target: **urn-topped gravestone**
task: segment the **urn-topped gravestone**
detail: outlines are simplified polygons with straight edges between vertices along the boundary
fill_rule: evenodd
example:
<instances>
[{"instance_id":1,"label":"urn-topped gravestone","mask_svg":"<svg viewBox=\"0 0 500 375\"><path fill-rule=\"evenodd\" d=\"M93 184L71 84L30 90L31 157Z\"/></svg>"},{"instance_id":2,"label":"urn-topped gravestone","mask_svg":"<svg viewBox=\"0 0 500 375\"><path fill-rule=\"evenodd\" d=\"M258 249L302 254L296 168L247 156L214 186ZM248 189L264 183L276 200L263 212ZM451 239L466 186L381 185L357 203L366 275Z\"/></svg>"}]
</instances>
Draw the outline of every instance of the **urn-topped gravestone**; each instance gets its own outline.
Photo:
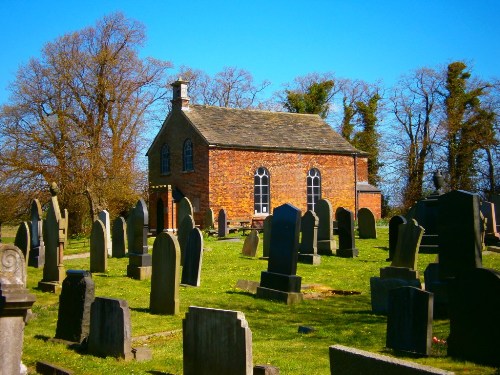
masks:
<instances>
[{"instance_id":1,"label":"urn-topped gravestone","mask_svg":"<svg viewBox=\"0 0 500 375\"><path fill-rule=\"evenodd\" d=\"M148 212L146 204L142 198L137 203L135 207L130 211L128 220L127 231L129 254L129 263L127 267L127 276L136 279L143 280L151 277L151 269L152 261L151 256L148 252L147 238L148 232Z\"/></svg>"}]
</instances>

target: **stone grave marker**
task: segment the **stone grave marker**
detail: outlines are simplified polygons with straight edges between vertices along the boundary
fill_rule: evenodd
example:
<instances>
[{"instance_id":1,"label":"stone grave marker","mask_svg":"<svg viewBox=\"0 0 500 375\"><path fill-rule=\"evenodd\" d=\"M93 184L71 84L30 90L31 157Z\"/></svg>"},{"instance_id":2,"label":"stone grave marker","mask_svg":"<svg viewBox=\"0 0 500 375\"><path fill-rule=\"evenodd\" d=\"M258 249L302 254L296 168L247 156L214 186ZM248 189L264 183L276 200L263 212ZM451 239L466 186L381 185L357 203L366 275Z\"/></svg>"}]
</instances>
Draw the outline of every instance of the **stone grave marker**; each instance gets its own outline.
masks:
<instances>
[{"instance_id":1,"label":"stone grave marker","mask_svg":"<svg viewBox=\"0 0 500 375\"><path fill-rule=\"evenodd\" d=\"M376 222L375 217L373 213L370 209L366 208L360 208L358 211L358 229L359 237L365 239L377 239Z\"/></svg>"},{"instance_id":2,"label":"stone grave marker","mask_svg":"<svg viewBox=\"0 0 500 375\"><path fill-rule=\"evenodd\" d=\"M317 235L319 219L318 218L314 211L308 210L304 215L301 220L301 242L299 248L298 261L302 263L316 265L320 264L321 257L317 252Z\"/></svg>"},{"instance_id":3,"label":"stone grave marker","mask_svg":"<svg viewBox=\"0 0 500 375\"><path fill-rule=\"evenodd\" d=\"M194 218L190 215L185 215L183 219L178 228L178 233L177 233L181 256L180 260L182 266L184 263L185 256L188 237L195 225Z\"/></svg>"},{"instance_id":4,"label":"stone grave marker","mask_svg":"<svg viewBox=\"0 0 500 375\"><path fill-rule=\"evenodd\" d=\"M453 191L439 196L438 222L439 246L439 270L441 279L452 278L482 266L482 253L480 207L479 196L475 194L463 191Z\"/></svg>"},{"instance_id":5,"label":"stone grave marker","mask_svg":"<svg viewBox=\"0 0 500 375\"><path fill-rule=\"evenodd\" d=\"M481 212L486 220L485 241L486 245L500 246L500 233L497 232L497 225L495 211L495 205L490 202L483 201L480 208Z\"/></svg>"},{"instance_id":6,"label":"stone grave marker","mask_svg":"<svg viewBox=\"0 0 500 375\"><path fill-rule=\"evenodd\" d=\"M101 297L96 297L91 306L90 325L90 330L88 340L88 350L90 354L103 357L109 356L129 360L133 358L131 343L131 329L130 312L128 304L126 300Z\"/></svg>"},{"instance_id":7,"label":"stone grave marker","mask_svg":"<svg viewBox=\"0 0 500 375\"><path fill-rule=\"evenodd\" d=\"M353 212L349 210L342 207L336 210L337 229L339 238L339 246L337 250L337 255L340 257L350 258L357 257L359 252L355 245L354 218Z\"/></svg>"},{"instance_id":8,"label":"stone grave marker","mask_svg":"<svg viewBox=\"0 0 500 375\"><path fill-rule=\"evenodd\" d=\"M149 231L148 224L148 212L146 204L142 198L140 198L135 207L130 211L127 226L127 235L129 251L129 263L127 267L127 276L136 279L142 280L150 278L151 274L151 269L152 259L150 254L148 254L147 236Z\"/></svg>"},{"instance_id":9,"label":"stone grave marker","mask_svg":"<svg viewBox=\"0 0 500 375\"><path fill-rule=\"evenodd\" d=\"M21 362L23 343L24 328L28 311L32 306L35 301L35 296L29 293L28 289L26 289L26 277L27 273L24 257L20 249L12 245L0 244L0 372L3 374L20 374L20 370L25 367Z\"/></svg>"},{"instance_id":10,"label":"stone grave marker","mask_svg":"<svg viewBox=\"0 0 500 375\"><path fill-rule=\"evenodd\" d=\"M256 255L259 242L259 238L258 231L256 230L251 230L249 234L246 238L243 245L242 252L243 255L251 257L255 257Z\"/></svg>"},{"instance_id":11,"label":"stone grave marker","mask_svg":"<svg viewBox=\"0 0 500 375\"><path fill-rule=\"evenodd\" d=\"M229 232L227 221L227 214L225 210L224 209L220 209L218 217L218 236L219 238L223 238L227 236Z\"/></svg>"},{"instance_id":12,"label":"stone grave marker","mask_svg":"<svg viewBox=\"0 0 500 375\"><path fill-rule=\"evenodd\" d=\"M396 215L391 218L389 222L389 254L388 261L392 261L393 258L396 250L397 240L398 242L399 225L402 224L406 224L407 222L406 218L405 217L400 215Z\"/></svg>"},{"instance_id":13,"label":"stone grave marker","mask_svg":"<svg viewBox=\"0 0 500 375\"><path fill-rule=\"evenodd\" d=\"M31 204L31 231L30 229L31 236L31 248L28 262L28 266L39 268L44 266L45 258L45 246L43 238L43 232L42 209L40 203L38 199L34 199Z\"/></svg>"},{"instance_id":14,"label":"stone grave marker","mask_svg":"<svg viewBox=\"0 0 500 375\"><path fill-rule=\"evenodd\" d=\"M24 257L25 257L26 263L28 262L31 245L31 240L30 227L27 222L22 222L19 226L15 238L14 245L19 248L22 252Z\"/></svg>"},{"instance_id":15,"label":"stone grave marker","mask_svg":"<svg viewBox=\"0 0 500 375\"><path fill-rule=\"evenodd\" d=\"M93 223L92 228L90 239L90 272L94 272L105 273L107 269L107 261L108 255L106 247L106 229L102 221L98 219Z\"/></svg>"},{"instance_id":16,"label":"stone grave marker","mask_svg":"<svg viewBox=\"0 0 500 375\"><path fill-rule=\"evenodd\" d=\"M399 351L410 352L425 356L430 355L432 339L433 303L433 294L414 287L400 287L389 291L387 322L386 347Z\"/></svg>"},{"instance_id":17,"label":"stone grave marker","mask_svg":"<svg viewBox=\"0 0 500 375\"><path fill-rule=\"evenodd\" d=\"M261 273L261 280L260 285L257 289L257 298L271 299L290 304L302 301L303 297L301 290L301 277L296 275L299 240L301 213L299 209L289 204L285 204L274 209L273 216L270 253L268 263L268 270Z\"/></svg>"},{"instance_id":18,"label":"stone grave marker","mask_svg":"<svg viewBox=\"0 0 500 375\"><path fill-rule=\"evenodd\" d=\"M269 257L270 249L271 238L272 224L272 215L270 214L264 219L263 226L263 258L266 259Z\"/></svg>"},{"instance_id":19,"label":"stone grave marker","mask_svg":"<svg viewBox=\"0 0 500 375\"><path fill-rule=\"evenodd\" d=\"M252 334L243 312L190 306L183 323L183 359L184 375L233 375L237 374L246 375L253 375Z\"/></svg>"},{"instance_id":20,"label":"stone grave marker","mask_svg":"<svg viewBox=\"0 0 500 375\"><path fill-rule=\"evenodd\" d=\"M111 229L109 212L107 210L103 210L98 213L98 219L104 224L105 230L105 241L106 251L109 257L112 257Z\"/></svg>"},{"instance_id":21,"label":"stone grave marker","mask_svg":"<svg viewBox=\"0 0 500 375\"><path fill-rule=\"evenodd\" d=\"M80 343L87 339L89 334L91 305L94 300L95 285L88 271L80 270L69 270L65 273L67 275L62 284L62 289L59 298L59 304L58 317L55 338Z\"/></svg>"},{"instance_id":22,"label":"stone grave marker","mask_svg":"<svg viewBox=\"0 0 500 375\"><path fill-rule=\"evenodd\" d=\"M120 258L126 256L126 236L127 230L126 221L121 215L114 220L112 230L112 257Z\"/></svg>"},{"instance_id":23,"label":"stone grave marker","mask_svg":"<svg viewBox=\"0 0 500 375\"><path fill-rule=\"evenodd\" d=\"M191 202L187 197L183 197L179 202L177 205L177 228L179 228L184 220L185 216L190 215L194 218L193 211L193 207Z\"/></svg>"},{"instance_id":24,"label":"stone grave marker","mask_svg":"<svg viewBox=\"0 0 500 375\"><path fill-rule=\"evenodd\" d=\"M186 249L185 262L182 271L182 275L181 284L186 285L196 286L196 287L200 285L201 268L202 264L203 246L203 237L201 231L197 228L193 228L189 234Z\"/></svg>"},{"instance_id":25,"label":"stone grave marker","mask_svg":"<svg viewBox=\"0 0 500 375\"><path fill-rule=\"evenodd\" d=\"M318 254L323 255L334 255L336 252L336 243L333 236L333 223L332 208L331 204L328 200L324 199L320 199L315 206L315 212L319 219L317 236L318 240L317 244L318 248Z\"/></svg>"},{"instance_id":26,"label":"stone grave marker","mask_svg":"<svg viewBox=\"0 0 500 375\"><path fill-rule=\"evenodd\" d=\"M214 218L214 213L212 209L213 208L208 208L208 209L205 213L203 223L203 229L205 230L209 230L214 228L215 219Z\"/></svg>"},{"instance_id":27,"label":"stone grave marker","mask_svg":"<svg viewBox=\"0 0 500 375\"><path fill-rule=\"evenodd\" d=\"M150 306L151 313L162 314L175 315L179 313L179 286L180 264L180 248L176 237L169 233L162 232L157 236L153 245L152 263L153 263L151 283Z\"/></svg>"}]
</instances>

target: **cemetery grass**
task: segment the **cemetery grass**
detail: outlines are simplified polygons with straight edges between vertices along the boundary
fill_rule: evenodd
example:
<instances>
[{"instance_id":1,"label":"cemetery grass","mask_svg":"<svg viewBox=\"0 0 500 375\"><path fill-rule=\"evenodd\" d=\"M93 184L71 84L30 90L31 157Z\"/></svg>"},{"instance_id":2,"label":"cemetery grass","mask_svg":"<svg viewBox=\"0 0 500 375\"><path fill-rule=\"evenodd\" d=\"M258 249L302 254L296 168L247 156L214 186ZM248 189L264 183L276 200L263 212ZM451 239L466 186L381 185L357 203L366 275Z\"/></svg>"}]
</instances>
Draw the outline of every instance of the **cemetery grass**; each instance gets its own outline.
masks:
<instances>
[{"instance_id":1,"label":"cemetery grass","mask_svg":"<svg viewBox=\"0 0 500 375\"><path fill-rule=\"evenodd\" d=\"M388 228L378 228L379 238L375 240L356 240L360 255L356 259L350 259L322 256L320 266L298 264L297 274L302 277L302 284L309 288L304 290L306 298L303 303L291 306L256 298L250 293L234 288L238 279L260 281L260 272L267 269L266 260L241 256L243 242L221 241L214 238L205 238L200 288L180 286L180 315L174 316L149 314L149 294L151 284L149 280L137 281L126 277L127 258L108 259L108 272L94 273L95 295L127 300L131 310L133 347L149 347L153 353L153 360L140 362L95 357L81 352L78 348L50 340L55 334L58 310L58 295L41 292L35 288L42 277L42 269L28 268L28 288L38 298L32 310L34 315L25 330L23 361L34 374L37 360L44 360L72 370L77 374L182 374L182 319L190 305L243 311L253 335L253 364L269 364L279 367L281 374L330 374L328 351L330 345L339 344L388 355L397 355L385 347L386 316L371 314L369 278L379 274L379 269L387 265ZM433 344L431 356L427 358L402 358L463 374L495 374L495 369L448 358L444 344ZM449 321L435 320L433 326L433 336L446 340L449 333ZM65 269L89 269L89 258L65 260ZM484 267L500 269L500 254L490 253L483 255ZM423 282L423 272L428 263L434 261L435 255L419 254L419 271ZM309 334L298 334L299 325L311 327L315 330ZM262 241L260 241L258 254L262 255ZM341 291L355 293L343 295Z\"/></svg>"}]
</instances>

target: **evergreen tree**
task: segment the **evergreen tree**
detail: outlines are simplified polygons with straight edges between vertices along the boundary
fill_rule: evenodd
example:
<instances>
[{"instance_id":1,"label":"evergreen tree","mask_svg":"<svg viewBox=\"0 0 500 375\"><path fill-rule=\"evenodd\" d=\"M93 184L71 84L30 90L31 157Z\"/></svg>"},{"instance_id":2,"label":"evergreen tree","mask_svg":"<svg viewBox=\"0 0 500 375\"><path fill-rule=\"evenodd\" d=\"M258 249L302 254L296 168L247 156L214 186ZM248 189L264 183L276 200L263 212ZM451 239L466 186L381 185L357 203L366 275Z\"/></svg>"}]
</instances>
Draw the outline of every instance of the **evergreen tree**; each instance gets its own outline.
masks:
<instances>
[{"instance_id":1,"label":"evergreen tree","mask_svg":"<svg viewBox=\"0 0 500 375\"><path fill-rule=\"evenodd\" d=\"M330 97L331 92L334 86L334 80L328 80L321 82L312 82L305 92L302 92L298 90L285 90L286 97L283 105L288 111L294 113L300 113L319 114L322 118L326 118L328 114Z\"/></svg>"}]
</instances>

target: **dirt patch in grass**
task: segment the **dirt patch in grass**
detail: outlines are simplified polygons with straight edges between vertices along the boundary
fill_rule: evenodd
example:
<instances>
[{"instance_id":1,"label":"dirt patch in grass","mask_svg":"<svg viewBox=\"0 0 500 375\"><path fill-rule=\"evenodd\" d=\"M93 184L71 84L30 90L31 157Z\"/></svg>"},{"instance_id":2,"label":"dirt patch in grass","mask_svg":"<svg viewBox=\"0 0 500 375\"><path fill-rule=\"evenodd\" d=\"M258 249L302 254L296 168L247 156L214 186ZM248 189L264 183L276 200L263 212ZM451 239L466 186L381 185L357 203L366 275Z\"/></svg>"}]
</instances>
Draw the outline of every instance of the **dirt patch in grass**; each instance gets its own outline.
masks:
<instances>
[{"instance_id":1,"label":"dirt patch in grass","mask_svg":"<svg viewBox=\"0 0 500 375\"><path fill-rule=\"evenodd\" d=\"M303 293L304 299L323 299L339 295L343 296L354 295L358 295L362 293L359 291L340 290L332 289L328 286L319 284L310 284L305 286L304 286L302 291Z\"/></svg>"}]
</instances>

